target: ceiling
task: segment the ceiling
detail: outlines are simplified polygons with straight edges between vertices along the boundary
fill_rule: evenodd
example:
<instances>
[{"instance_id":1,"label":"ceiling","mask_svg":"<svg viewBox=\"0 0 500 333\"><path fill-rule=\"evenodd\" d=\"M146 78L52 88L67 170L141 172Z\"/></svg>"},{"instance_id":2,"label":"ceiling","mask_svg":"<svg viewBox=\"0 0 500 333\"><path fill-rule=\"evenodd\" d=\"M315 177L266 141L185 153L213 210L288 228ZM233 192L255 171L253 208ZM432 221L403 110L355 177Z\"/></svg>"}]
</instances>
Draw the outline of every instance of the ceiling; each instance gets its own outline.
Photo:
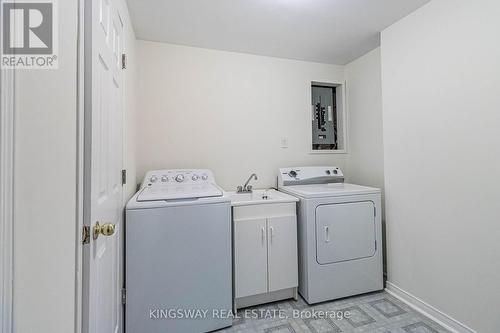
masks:
<instances>
[{"instance_id":1,"label":"ceiling","mask_svg":"<svg viewBox=\"0 0 500 333\"><path fill-rule=\"evenodd\" d=\"M127 0L137 38L147 40L222 50L309 61L344 65L380 45L380 31L431 0Z\"/></svg>"}]
</instances>

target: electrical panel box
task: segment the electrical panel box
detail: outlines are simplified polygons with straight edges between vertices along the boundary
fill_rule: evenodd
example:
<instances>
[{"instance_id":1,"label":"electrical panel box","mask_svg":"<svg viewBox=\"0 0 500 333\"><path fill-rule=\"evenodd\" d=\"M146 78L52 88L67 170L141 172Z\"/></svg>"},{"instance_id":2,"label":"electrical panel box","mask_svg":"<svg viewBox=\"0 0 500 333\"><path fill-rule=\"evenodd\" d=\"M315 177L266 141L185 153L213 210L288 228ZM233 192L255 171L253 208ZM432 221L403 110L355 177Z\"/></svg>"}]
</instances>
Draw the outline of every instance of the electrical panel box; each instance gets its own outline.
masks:
<instances>
[{"instance_id":1,"label":"electrical panel box","mask_svg":"<svg viewBox=\"0 0 500 333\"><path fill-rule=\"evenodd\" d=\"M331 84L327 85L313 83L311 87L311 92L312 100L311 107L312 151L323 151L323 152L344 150L342 101L342 86Z\"/></svg>"}]
</instances>

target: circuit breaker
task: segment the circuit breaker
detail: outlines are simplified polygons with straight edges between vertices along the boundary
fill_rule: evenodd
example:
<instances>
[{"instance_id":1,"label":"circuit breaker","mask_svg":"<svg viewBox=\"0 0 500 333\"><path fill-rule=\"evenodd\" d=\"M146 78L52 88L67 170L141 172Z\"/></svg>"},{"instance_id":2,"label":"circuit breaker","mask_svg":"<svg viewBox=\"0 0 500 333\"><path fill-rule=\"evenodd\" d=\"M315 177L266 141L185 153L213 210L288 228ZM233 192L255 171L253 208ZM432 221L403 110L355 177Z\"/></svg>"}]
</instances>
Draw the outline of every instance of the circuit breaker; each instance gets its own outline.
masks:
<instances>
[{"instance_id":1,"label":"circuit breaker","mask_svg":"<svg viewBox=\"0 0 500 333\"><path fill-rule=\"evenodd\" d=\"M338 149L337 124L336 87L321 86L317 85L312 85L312 103L311 107L312 119L312 150L334 150Z\"/></svg>"}]
</instances>

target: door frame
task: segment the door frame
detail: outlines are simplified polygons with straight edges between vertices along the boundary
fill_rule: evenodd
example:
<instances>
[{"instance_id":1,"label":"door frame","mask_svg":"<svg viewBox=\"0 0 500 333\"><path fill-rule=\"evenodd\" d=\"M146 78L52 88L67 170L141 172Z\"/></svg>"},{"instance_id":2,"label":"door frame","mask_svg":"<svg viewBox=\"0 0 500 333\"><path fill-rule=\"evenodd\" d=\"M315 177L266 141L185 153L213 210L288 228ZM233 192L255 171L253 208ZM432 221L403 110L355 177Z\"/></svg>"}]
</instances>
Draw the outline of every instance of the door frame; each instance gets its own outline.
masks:
<instances>
[{"instance_id":1,"label":"door frame","mask_svg":"<svg viewBox=\"0 0 500 333\"><path fill-rule=\"evenodd\" d=\"M83 315L83 249L84 203L84 160L85 144L84 139L85 121L85 110L84 105L85 97L84 80L85 68L84 63L85 47L85 0L78 0L78 7L77 48L77 123L77 152L76 161L77 173L76 232L75 257L76 255L75 266L75 322L74 333L82 333Z\"/></svg>"},{"instance_id":2,"label":"door frame","mask_svg":"<svg viewBox=\"0 0 500 333\"><path fill-rule=\"evenodd\" d=\"M15 103L15 69L0 69L0 162L1 160L0 169L0 319L0 333L13 333L13 273L14 251L13 245L14 239L14 223L13 219L14 205L14 149ZM3 17L2 7L4 0L0 1L0 17ZM0 41L3 41L3 30L0 25Z\"/></svg>"},{"instance_id":3,"label":"door frame","mask_svg":"<svg viewBox=\"0 0 500 333\"><path fill-rule=\"evenodd\" d=\"M11 333L13 330L13 273L14 251L13 245L14 237L13 211L14 205L14 188L13 184L14 178L14 150L15 94L15 70L11 69L7 70L0 68L0 159L2 162L0 166L0 319L0 333ZM4 32L0 32L1 37Z\"/></svg>"}]
</instances>

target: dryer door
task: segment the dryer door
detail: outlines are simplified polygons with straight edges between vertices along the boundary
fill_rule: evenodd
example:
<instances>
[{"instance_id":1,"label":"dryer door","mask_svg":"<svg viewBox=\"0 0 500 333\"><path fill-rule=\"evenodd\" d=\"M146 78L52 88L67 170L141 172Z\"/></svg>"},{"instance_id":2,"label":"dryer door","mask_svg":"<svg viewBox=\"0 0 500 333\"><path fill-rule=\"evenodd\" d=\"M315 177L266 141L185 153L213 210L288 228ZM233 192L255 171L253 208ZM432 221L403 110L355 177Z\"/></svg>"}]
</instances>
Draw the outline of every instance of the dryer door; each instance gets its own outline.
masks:
<instances>
[{"instance_id":1,"label":"dryer door","mask_svg":"<svg viewBox=\"0 0 500 333\"><path fill-rule=\"evenodd\" d=\"M316 238L317 260L318 264L328 264L370 257L374 255L376 250L375 225L375 207L372 201L343 203L325 205L321 205L316 208Z\"/></svg>"}]
</instances>

